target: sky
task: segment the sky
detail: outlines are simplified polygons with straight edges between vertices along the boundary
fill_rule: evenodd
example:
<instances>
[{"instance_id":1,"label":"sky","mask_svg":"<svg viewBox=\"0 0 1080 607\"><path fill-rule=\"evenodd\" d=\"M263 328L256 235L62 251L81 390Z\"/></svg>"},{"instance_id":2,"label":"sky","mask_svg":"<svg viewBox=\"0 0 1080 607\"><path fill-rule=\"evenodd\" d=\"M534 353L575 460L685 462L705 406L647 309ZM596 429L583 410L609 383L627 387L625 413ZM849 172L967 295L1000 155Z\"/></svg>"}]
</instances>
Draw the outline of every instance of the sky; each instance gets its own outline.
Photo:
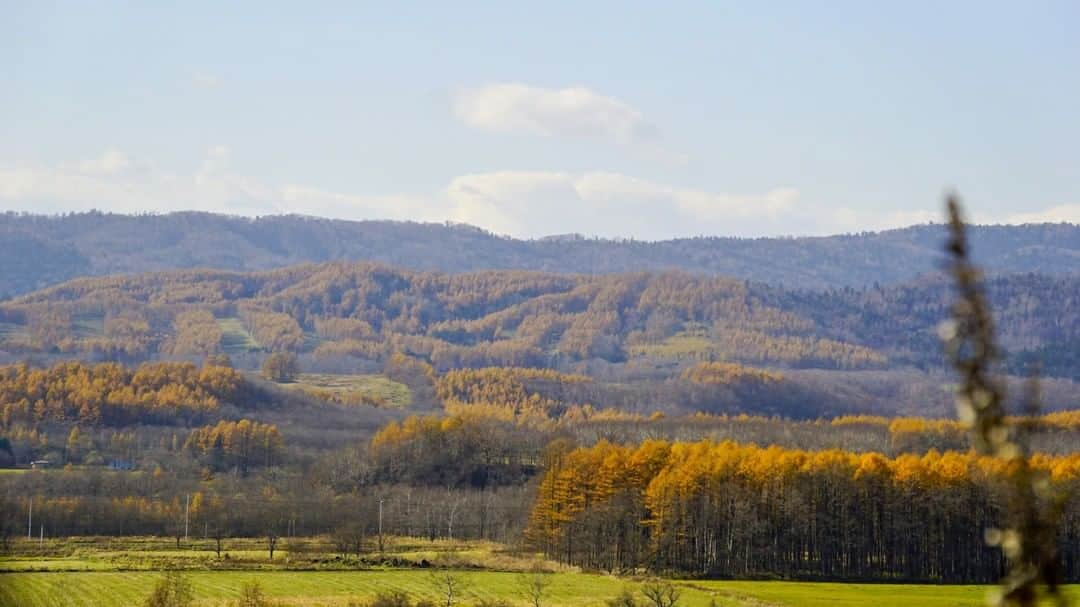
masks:
<instances>
[{"instance_id":1,"label":"sky","mask_svg":"<svg viewBox=\"0 0 1080 607\"><path fill-rule=\"evenodd\" d=\"M651 240L698 235L761 236L846 233L941 221L941 195L955 188L979 223L1080 222L1080 3L1074 2L405 2L289 3L261 2L0 2L0 210L60 213L93 209L129 213L199 210L252 216L291 213L339 218L464 222L518 238L570 233Z\"/></svg>"}]
</instances>

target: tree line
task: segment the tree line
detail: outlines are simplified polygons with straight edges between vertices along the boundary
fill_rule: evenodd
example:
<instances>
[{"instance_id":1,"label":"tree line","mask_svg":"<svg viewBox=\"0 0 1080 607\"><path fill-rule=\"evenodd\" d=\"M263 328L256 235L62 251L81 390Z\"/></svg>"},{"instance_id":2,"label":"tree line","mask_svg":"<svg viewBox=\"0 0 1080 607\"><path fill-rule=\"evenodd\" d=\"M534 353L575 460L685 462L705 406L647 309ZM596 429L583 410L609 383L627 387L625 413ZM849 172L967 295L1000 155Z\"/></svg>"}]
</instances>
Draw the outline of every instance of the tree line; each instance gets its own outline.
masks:
<instances>
[{"instance_id":1,"label":"tree line","mask_svg":"<svg viewBox=\"0 0 1080 607\"><path fill-rule=\"evenodd\" d=\"M204 463L212 471L238 469L241 474L246 474L250 468L259 466L268 468L278 464L283 456L284 449L282 436L274 424L265 424L245 419L237 421L221 421L214 425L193 429L184 443L184 449Z\"/></svg>"},{"instance_id":2,"label":"tree line","mask_svg":"<svg viewBox=\"0 0 1080 607\"><path fill-rule=\"evenodd\" d=\"M190 363L150 363L132 368L113 363L89 364L78 362L65 362L41 369L24 364L0 367L0 421L5 428L17 423L72 422L87 425L127 426L132 424L191 422L208 418L224 403L240 403L245 400L246 384L242 374L230 368L218 366L199 367Z\"/></svg>"},{"instance_id":3,"label":"tree line","mask_svg":"<svg viewBox=\"0 0 1080 607\"><path fill-rule=\"evenodd\" d=\"M594 446L549 454L525 535L534 546L569 564L614 571L649 570L716 577L781 576L785 578L986 583L997 580L1004 565L1001 553L985 544L982 533L999 519L1004 485L1017 468L1003 460L952 451L890 457L875 453L858 454L836 450L815 452L732 443L647 441L632 447L601 442ZM1067 579L1080 579L1080 506L1072 502L1059 538ZM1054 482L1073 494L1080 488L1080 453L1061 456L1036 456L1032 465L1049 472Z\"/></svg>"}]
</instances>

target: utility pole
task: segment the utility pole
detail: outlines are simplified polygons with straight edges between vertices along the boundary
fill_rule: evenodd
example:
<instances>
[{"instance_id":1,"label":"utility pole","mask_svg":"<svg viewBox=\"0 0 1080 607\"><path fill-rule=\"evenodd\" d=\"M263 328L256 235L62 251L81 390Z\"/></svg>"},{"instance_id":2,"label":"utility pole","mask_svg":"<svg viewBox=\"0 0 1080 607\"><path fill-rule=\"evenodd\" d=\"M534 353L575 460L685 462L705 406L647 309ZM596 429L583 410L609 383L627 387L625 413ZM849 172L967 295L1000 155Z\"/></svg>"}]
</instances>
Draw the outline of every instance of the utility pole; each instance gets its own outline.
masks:
<instances>
[{"instance_id":1,"label":"utility pole","mask_svg":"<svg viewBox=\"0 0 1080 607\"><path fill-rule=\"evenodd\" d=\"M186 542L188 541L189 533L189 516L190 498L190 494L186 494L185 507L185 530L184 537Z\"/></svg>"},{"instance_id":2,"label":"utility pole","mask_svg":"<svg viewBox=\"0 0 1080 607\"><path fill-rule=\"evenodd\" d=\"M378 537L379 549L381 555L384 550L383 537L383 505L384 499L380 497L379 500L378 529L379 539Z\"/></svg>"},{"instance_id":3,"label":"utility pole","mask_svg":"<svg viewBox=\"0 0 1080 607\"><path fill-rule=\"evenodd\" d=\"M32 512L33 500L31 496L29 500L28 523L28 536L27 534L28 539L32 539Z\"/></svg>"}]
</instances>

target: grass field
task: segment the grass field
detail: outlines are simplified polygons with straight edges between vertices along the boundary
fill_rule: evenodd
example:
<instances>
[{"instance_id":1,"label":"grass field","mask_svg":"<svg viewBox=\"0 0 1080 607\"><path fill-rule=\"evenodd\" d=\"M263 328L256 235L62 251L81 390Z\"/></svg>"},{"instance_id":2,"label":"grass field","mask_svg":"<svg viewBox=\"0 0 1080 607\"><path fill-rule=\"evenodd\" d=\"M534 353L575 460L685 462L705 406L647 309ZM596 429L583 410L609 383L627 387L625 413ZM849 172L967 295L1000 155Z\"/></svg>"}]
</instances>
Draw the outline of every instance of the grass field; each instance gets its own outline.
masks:
<instances>
[{"instance_id":1,"label":"grass field","mask_svg":"<svg viewBox=\"0 0 1080 607\"><path fill-rule=\"evenodd\" d=\"M398 567L418 566L425 560L439 567L485 570L522 571L537 565L537 555L512 551L500 544L488 541L435 539L389 536L385 537L385 551L381 556L374 553L374 545L369 545L365 563L358 563L353 556L346 560L340 559L332 540L324 537L285 540L277 546L274 560L269 562L265 540L261 538L226 538L222 545L222 558L217 557L213 539L193 538L177 549L173 538L145 536L137 537L101 537L46 538L41 544L36 538L27 539L20 537L13 540L8 554L0 558L0 572L15 572L108 570L115 571L180 569L191 570L220 570L333 569L384 568L388 562ZM576 571L553 562L542 561L544 568L553 571Z\"/></svg>"},{"instance_id":2,"label":"grass field","mask_svg":"<svg viewBox=\"0 0 1080 607\"><path fill-rule=\"evenodd\" d=\"M310 374L306 373L300 375L296 381L284 386L289 388L306 390L313 394L345 404L358 404L365 401L365 397L374 400L389 408L407 408L411 402L411 394L407 386L380 375Z\"/></svg>"},{"instance_id":3,"label":"grass field","mask_svg":"<svg viewBox=\"0 0 1080 607\"><path fill-rule=\"evenodd\" d=\"M104 333L104 318L101 316L84 316L72 319L72 331L75 336L82 338L88 338L102 336Z\"/></svg>"},{"instance_id":4,"label":"grass field","mask_svg":"<svg viewBox=\"0 0 1080 607\"><path fill-rule=\"evenodd\" d=\"M538 565L551 572L546 607L600 607L625 588L637 590L642 580L579 572L491 542L387 537L386 560L342 560L334 557L328 538L312 538L284 546L270 563L261 538L229 538L225 546L229 559L216 558L210 540L194 539L178 550L170 537L76 537L47 539L42 545L33 540L15 539L10 556L0 557L0 607L123 607L140 605L165 569L181 569L190 580L200 607L220 607L237 597L243 584L256 580L279 607L346 607L352 600L360 604L381 592L403 591L415 598L438 599L439 575L451 573L464 583L463 600L455 604L470 607L479 599L504 599L517 606L523 606L520 572ZM796 582L677 580L683 594L677 607L892 607L973 607L985 604L990 587ZM1080 585L1068 588L1073 601L1080 599ZM425 560L433 564L430 569L419 566Z\"/></svg>"},{"instance_id":5,"label":"grass field","mask_svg":"<svg viewBox=\"0 0 1080 607\"><path fill-rule=\"evenodd\" d=\"M665 339L659 343L634 345L629 348L631 355L665 359L685 360L712 359L722 359L723 357L713 340L700 333L681 332Z\"/></svg>"},{"instance_id":6,"label":"grass field","mask_svg":"<svg viewBox=\"0 0 1080 607\"><path fill-rule=\"evenodd\" d=\"M782 582L677 582L683 590L680 607L706 607L712 602L719 606L742 607L793 606L819 607L844 606L905 607L912 606L949 607L986 605L987 587L970 586L879 585ZM243 583L256 579L268 595L284 606L346 606L350 600L369 599L379 592L401 590L417 598L438 598L438 581L432 572L419 570L380 570L376 571L328 572L307 571L215 572L200 571L188 573L200 606L224 605L237 596ZM138 604L147 595L160 574L147 571L122 572L48 572L0 574L0 605L24 607L125 607ZM637 588L640 583L608 576L577 573L550 574L548 605L552 607L598 607L626 587ZM465 584L463 606L482 598L502 598L522 606L518 574L506 572L466 572L455 572ZM1080 596L1073 586L1071 596Z\"/></svg>"},{"instance_id":7,"label":"grass field","mask_svg":"<svg viewBox=\"0 0 1080 607\"><path fill-rule=\"evenodd\" d=\"M218 319L218 325L222 332L222 340L221 338L222 349L228 354L237 354L261 350L263 348L244 327L240 319L235 317Z\"/></svg>"}]
</instances>

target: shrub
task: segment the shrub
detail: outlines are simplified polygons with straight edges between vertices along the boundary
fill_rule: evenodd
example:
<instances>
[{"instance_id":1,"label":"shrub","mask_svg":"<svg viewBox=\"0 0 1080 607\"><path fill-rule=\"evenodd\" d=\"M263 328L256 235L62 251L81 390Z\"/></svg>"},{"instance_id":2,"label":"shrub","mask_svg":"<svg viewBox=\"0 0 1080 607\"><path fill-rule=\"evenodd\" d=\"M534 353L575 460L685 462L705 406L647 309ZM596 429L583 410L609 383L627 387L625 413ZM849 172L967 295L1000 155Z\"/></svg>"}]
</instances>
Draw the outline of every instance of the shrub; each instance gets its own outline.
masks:
<instances>
[{"instance_id":1,"label":"shrub","mask_svg":"<svg viewBox=\"0 0 1080 607\"><path fill-rule=\"evenodd\" d=\"M262 374L264 378L279 383L288 383L294 381L299 374L299 367L296 355L289 352L276 352L269 355L264 362L262 369Z\"/></svg>"},{"instance_id":2,"label":"shrub","mask_svg":"<svg viewBox=\"0 0 1080 607\"><path fill-rule=\"evenodd\" d=\"M166 572L164 576L157 582L151 594L144 603L145 607L188 607L194 604L194 596L190 581L184 576L177 572Z\"/></svg>"},{"instance_id":3,"label":"shrub","mask_svg":"<svg viewBox=\"0 0 1080 607\"><path fill-rule=\"evenodd\" d=\"M256 581L252 580L243 585L241 591L241 595L239 599L231 603L231 607L269 607L270 604L264 593L260 584Z\"/></svg>"},{"instance_id":4,"label":"shrub","mask_svg":"<svg viewBox=\"0 0 1080 607\"><path fill-rule=\"evenodd\" d=\"M619 595L611 599L606 600L605 602L608 607L640 607L640 604L630 589L624 587Z\"/></svg>"},{"instance_id":5,"label":"shrub","mask_svg":"<svg viewBox=\"0 0 1080 607\"><path fill-rule=\"evenodd\" d=\"M370 603L368 607L412 607L412 602L410 598L406 593L399 591L389 591L391 592L379 593L374 600Z\"/></svg>"}]
</instances>

